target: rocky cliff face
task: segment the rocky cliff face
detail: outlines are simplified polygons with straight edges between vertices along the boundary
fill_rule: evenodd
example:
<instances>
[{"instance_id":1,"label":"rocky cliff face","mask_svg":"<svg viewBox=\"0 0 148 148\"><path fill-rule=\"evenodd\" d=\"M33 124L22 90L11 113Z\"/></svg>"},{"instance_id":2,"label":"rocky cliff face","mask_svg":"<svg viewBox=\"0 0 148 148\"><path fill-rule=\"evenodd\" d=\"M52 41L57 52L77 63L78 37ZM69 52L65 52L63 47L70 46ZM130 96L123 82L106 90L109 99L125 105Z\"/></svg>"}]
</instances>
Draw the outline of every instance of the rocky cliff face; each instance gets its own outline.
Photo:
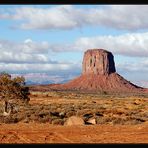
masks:
<instances>
[{"instance_id":1,"label":"rocky cliff face","mask_svg":"<svg viewBox=\"0 0 148 148\"><path fill-rule=\"evenodd\" d=\"M106 75L116 72L114 60L114 58L112 54L112 53L102 49L95 49L91 50L87 50L84 54L84 56L82 66L82 73L83 75L86 74L104 75Z\"/></svg>"}]
</instances>

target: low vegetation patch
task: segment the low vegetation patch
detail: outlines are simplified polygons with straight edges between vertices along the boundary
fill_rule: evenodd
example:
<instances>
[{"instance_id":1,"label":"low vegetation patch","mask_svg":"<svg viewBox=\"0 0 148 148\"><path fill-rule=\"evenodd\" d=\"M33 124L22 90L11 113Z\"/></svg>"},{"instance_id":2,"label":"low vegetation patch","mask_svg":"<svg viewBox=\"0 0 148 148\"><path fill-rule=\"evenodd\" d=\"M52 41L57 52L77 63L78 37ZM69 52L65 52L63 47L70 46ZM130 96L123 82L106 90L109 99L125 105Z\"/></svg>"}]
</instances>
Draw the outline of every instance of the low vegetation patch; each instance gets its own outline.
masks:
<instances>
[{"instance_id":1,"label":"low vegetation patch","mask_svg":"<svg viewBox=\"0 0 148 148\"><path fill-rule=\"evenodd\" d=\"M111 124L115 125L119 124L124 125L129 125L140 124L148 121L148 102L147 98L143 97L124 97L119 98L116 96L112 96L105 98L100 97L100 95L94 94L83 94L71 92L35 92L30 94L30 100L37 103L31 103L25 104L20 107L18 112L11 113L10 116L3 116L3 106L1 101L0 104L0 123L6 123L8 124L22 122L27 123L31 122L44 123L48 123L54 125L64 125L65 121L72 116L77 116L83 119L85 123L91 119L95 119L97 125L104 124Z\"/></svg>"}]
</instances>

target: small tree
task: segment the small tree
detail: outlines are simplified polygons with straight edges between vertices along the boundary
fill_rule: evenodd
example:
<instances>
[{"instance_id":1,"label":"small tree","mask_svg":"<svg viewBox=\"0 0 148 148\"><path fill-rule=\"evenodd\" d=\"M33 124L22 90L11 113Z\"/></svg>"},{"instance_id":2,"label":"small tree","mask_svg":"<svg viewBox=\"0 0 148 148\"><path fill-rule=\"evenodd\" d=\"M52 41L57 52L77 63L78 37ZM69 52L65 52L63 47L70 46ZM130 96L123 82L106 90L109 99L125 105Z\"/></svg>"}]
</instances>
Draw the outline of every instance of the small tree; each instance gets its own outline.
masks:
<instances>
[{"instance_id":1,"label":"small tree","mask_svg":"<svg viewBox=\"0 0 148 148\"><path fill-rule=\"evenodd\" d=\"M4 112L7 113L12 111L14 106L11 105L14 104L20 104L20 100L22 102L28 102L30 100L29 97L29 88L25 86L25 78L23 77L17 77L12 79L11 77L12 76L7 73L4 72L0 74L0 97L3 101L4 99ZM9 111L8 110L9 105L11 107Z\"/></svg>"}]
</instances>

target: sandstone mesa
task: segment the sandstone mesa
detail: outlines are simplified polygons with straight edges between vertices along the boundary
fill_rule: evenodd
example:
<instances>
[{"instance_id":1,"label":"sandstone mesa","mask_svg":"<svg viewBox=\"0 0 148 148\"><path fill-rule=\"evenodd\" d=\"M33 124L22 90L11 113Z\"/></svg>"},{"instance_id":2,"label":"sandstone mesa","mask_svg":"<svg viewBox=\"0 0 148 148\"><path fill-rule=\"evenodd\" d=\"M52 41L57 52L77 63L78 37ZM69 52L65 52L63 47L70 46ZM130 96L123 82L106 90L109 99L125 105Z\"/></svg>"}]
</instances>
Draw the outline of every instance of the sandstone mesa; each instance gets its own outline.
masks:
<instances>
[{"instance_id":1,"label":"sandstone mesa","mask_svg":"<svg viewBox=\"0 0 148 148\"><path fill-rule=\"evenodd\" d=\"M112 53L104 49L88 49L84 54L82 65L82 71L81 75L70 81L66 83L62 84L58 84L38 85L30 86L30 90L33 91L77 91L87 93L106 93L104 94L121 93L144 94L148 94L148 88L144 88L136 85L127 80L117 73L116 70L114 59L114 57Z\"/></svg>"},{"instance_id":2,"label":"sandstone mesa","mask_svg":"<svg viewBox=\"0 0 148 148\"><path fill-rule=\"evenodd\" d=\"M112 53L106 50L102 49L88 49L84 54L82 66L82 74L78 77L64 84L58 84L50 86L51 89L56 90L70 90L74 91L74 90L78 91L91 92L120 92L144 93L148 92L146 88L143 88L134 84L129 81L125 79L116 72L114 57Z\"/></svg>"}]
</instances>

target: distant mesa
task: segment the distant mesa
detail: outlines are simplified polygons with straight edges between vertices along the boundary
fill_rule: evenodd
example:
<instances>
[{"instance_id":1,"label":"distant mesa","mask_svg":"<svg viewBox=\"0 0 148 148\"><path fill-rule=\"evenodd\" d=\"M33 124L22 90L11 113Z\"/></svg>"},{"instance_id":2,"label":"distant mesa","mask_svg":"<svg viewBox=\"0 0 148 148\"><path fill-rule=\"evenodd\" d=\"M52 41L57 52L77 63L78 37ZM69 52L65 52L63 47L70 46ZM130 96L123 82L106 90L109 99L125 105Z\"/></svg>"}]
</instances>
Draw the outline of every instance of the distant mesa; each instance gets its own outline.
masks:
<instances>
[{"instance_id":1,"label":"distant mesa","mask_svg":"<svg viewBox=\"0 0 148 148\"><path fill-rule=\"evenodd\" d=\"M30 90L35 91L46 91L50 90L61 91L76 91L92 93L93 92L97 93L101 92L106 93L148 93L148 89L140 87L128 81L118 74L115 67L114 57L112 53L106 50L102 49L88 49L84 54L82 66L82 72L80 76L64 84L56 84L42 85L38 85L30 86Z\"/></svg>"},{"instance_id":2,"label":"distant mesa","mask_svg":"<svg viewBox=\"0 0 148 148\"><path fill-rule=\"evenodd\" d=\"M78 77L72 80L67 83L63 84L59 84L53 85L50 87L52 90L72 90L88 92L134 92L146 92L146 89L133 84L125 79L117 73L116 72L115 64L114 61L114 57L112 53L106 50L102 49L88 49L84 54L82 66L82 74Z\"/></svg>"}]
</instances>

